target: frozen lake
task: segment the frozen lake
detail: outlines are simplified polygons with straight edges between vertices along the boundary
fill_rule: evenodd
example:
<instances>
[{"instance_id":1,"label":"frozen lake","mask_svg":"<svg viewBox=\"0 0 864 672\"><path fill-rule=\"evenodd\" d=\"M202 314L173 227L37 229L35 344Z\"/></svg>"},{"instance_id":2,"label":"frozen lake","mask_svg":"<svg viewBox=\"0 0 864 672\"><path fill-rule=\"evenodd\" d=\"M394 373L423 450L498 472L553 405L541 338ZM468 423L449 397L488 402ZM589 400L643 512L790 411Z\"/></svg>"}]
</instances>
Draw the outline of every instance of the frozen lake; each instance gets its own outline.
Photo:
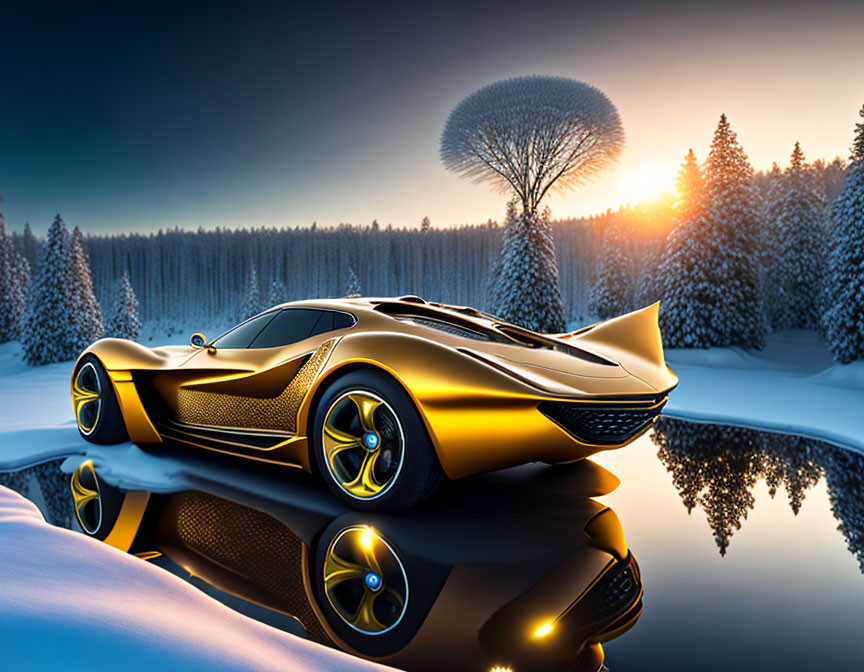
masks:
<instances>
[{"instance_id":1,"label":"frozen lake","mask_svg":"<svg viewBox=\"0 0 864 672\"><path fill-rule=\"evenodd\" d=\"M577 650L593 639L604 639L605 663L610 670L730 670L746 662L748 669L855 669L864 654L859 625L864 621L864 457L829 444L799 437L663 418L654 433L623 449L599 455L589 464L549 468L535 465L452 483L419 509L396 514L363 516L340 508L311 478L219 457L199 469L195 455L169 451L153 459L190 462L183 481L197 492L152 495L154 525L140 531L136 551L159 550L163 554L151 560L240 612L279 628L404 669L488 670L493 662L522 661L511 669L562 669L559 659L535 652L528 663L505 641L519 636L523 605L534 599L573 604L566 641L549 645ZM353 599L350 590L337 599L314 581L322 553L342 529L373 528L405 566L405 579L390 577L405 594L379 609L381 624L397 623L384 637L349 632L331 607ZM615 512L638 570L620 562L624 591L609 598L610 574L594 585L584 526L605 505ZM53 523L77 528L67 480L56 462L0 477L0 481L31 498ZM582 652L578 669L592 669L593 661ZM619 616L628 622L620 633L611 624ZM604 587L602 609L593 585ZM197 541L180 530L198 529ZM399 611L409 593L405 615Z\"/></svg>"}]
</instances>

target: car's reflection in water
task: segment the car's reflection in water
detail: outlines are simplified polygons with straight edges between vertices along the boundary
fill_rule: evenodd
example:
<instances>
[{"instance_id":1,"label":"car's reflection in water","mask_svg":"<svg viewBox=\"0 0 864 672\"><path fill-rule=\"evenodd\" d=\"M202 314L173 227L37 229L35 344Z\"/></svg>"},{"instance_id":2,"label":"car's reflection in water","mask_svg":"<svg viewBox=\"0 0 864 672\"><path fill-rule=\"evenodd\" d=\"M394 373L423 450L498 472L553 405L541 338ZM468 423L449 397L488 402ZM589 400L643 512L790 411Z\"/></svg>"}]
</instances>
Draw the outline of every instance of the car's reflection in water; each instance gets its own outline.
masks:
<instances>
[{"instance_id":1,"label":"car's reflection in water","mask_svg":"<svg viewBox=\"0 0 864 672\"><path fill-rule=\"evenodd\" d=\"M619 480L591 461L567 466L522 468L452 483L431 501L414 510L393 514L369 515L346 510L333 514L333 500L320 488L308 487L301 506L269 501L234 486L229 493L219 487L162 495L133 491L125 493L101 482L87 462L72 477L72 492L83 530L188 578L225 603L269 623L358 655L408 670L596 670L603 666L603 644L633 626L642 610L642 589L638 565L628 550L618 518L612 510L591 498L614 490Z\"/></svg>"}]
</instances>

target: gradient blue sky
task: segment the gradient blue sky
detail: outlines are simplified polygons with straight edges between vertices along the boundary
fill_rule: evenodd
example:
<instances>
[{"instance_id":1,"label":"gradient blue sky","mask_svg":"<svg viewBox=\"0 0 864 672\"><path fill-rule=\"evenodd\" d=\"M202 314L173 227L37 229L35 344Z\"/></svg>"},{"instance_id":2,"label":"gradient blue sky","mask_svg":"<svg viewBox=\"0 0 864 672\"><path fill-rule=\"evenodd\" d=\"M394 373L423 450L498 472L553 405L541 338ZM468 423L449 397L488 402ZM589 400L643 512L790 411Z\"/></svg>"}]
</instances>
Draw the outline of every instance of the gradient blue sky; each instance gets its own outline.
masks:
<instances>
[{"instance_id":1,"label":"gradient blue sky","mask_svg":"<svg viewBox=\"0 0 864 672\"><path fill-rule=\"evenodd\" d=\"M308 7L283 3L50 3L21 1L0 3L0 190L9 227L20 230L26 220L41 233L56 213L88 232L148 231L168 227L335 225L340 222L415 225L427 214L438 227L502 217L505 197L446 173L438 158L438 135L451 108L474 89L501 78L536 73L569 76L589 82L606 92L620 111L629 143L619 166L593 184L549 200L555 217L593 213L633 199L653 184L671 184L678 165L690 145L702 159L720 112L726 112L757 169L786 161L796 138L809 158L847 156L857 112L864 99L864 2L619 2L309 3Z\"/></svg>"}]
</instances>

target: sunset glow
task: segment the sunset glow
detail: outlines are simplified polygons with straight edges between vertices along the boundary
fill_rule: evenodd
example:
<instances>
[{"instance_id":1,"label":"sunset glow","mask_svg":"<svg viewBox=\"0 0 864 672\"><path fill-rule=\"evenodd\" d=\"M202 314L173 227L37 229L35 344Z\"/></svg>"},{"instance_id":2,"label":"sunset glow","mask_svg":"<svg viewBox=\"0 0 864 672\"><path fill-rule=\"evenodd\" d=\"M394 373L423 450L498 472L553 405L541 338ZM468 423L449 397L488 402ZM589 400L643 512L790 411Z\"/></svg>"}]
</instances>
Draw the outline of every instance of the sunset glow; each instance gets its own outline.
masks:
<instances>
[{"instance_id":1,"label":"sunset glow","mask_svg":"<svg viewBox=\"0 0 864 672\"><path fill-rule=\"evenodd\" d=\"M655 166L645 165L637 167L622 177L622 189L621 202L634 204L657 199L665 193L673 191L674 187L671 176L666 174Z\"/></svg>"}]
</instances>

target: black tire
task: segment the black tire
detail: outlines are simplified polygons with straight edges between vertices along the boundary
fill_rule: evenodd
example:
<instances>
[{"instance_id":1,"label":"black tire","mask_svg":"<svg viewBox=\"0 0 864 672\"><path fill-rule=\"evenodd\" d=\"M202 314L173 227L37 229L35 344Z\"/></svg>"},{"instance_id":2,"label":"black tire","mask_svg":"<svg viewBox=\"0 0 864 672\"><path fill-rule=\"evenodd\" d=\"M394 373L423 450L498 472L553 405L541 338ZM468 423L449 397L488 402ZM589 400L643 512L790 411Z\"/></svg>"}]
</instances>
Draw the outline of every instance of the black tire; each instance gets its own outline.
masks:
<instances>
[{"instance_id":1,"label":"black tire","mask_svg":"<svg viewBox=\"0 0 864 672\"><path fill-rule=\"evenodd\" d=\"M99 479L91 462L88 460L78 467L72 475L70 485L76 517L83 533L98 540L103 541L109 536L117 522L125 497L124 491Z\"/></svg>"},{"instance_id":2,"label":"black tire","mask_svg":"<svg viewBox=\"0 0 864 672\"><path fill-rule=\"evenodd\" d=\"M387 374L369 369L362 369L347 373L329 385L317 403L310 443L314 461L326 485L339 500L348 506L362 511L389 511L408 507L418 503L430 495L441 481L442 471L420 415L405 390ZM356 394L381 402L371 414L381 426L375 444L380 455L371 472L382 481L386 480L386 486L376 494L354 495L346 489L325 456L324 426L329 413L351 414L351 408L343 409L344 400L354 398ZM349 450L339 460L362 462L372 450L359 444L352 454ZM401 435L401 445L397 452L395 437Z\"/></svg>"},{"instance_id":3,"label":"black tire","mask_svg":"<svg viewBox=\"0 0 864 672\"><path fill-rule=\"evenodd\" d=\"M128 434L113 386L102 363L94 355L87 355L77 364L73 378L73 398L82 391L98 394L98 404L94 401L80 408L78 401L74 400L76 422L81 436L92 443L107 445L120 443L128 440ZM83 389L86 387L98 389ZM93 410L97 405L99 410ZM92 424L87 419L92 419Z\"/></svg>"}]
</instances>

